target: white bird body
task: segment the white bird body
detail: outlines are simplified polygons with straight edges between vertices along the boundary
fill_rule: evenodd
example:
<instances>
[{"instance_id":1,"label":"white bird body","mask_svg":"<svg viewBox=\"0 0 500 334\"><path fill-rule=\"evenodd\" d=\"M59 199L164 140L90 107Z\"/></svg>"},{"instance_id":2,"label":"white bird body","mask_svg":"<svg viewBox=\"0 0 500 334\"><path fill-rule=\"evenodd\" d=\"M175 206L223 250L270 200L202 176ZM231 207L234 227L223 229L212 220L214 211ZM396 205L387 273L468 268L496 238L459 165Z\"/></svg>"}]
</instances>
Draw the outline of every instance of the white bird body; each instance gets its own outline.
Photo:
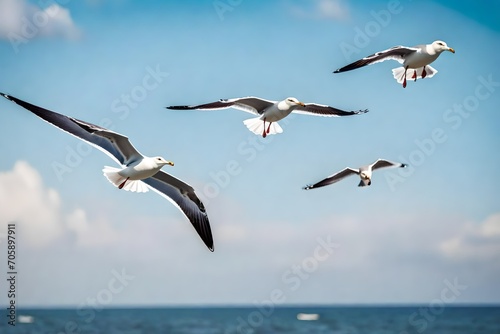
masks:
<instances>
[{"instance_id":1,"label":"white bird body","mask_svg":"<svg viewBox=\"0 0 500 334\"><path fill-rule=\"evenodd\" d=\"M364 166L359 168L359 176L361 180L359 186L367 186L371 185L372 171L372 165L367 165L369 166Z\"/></svg>"},{"instance_id":2,"label":"white bird body","mask_svg":"<svg viewBox=\"0 0 500 334\"><path fill-rule=\"evenodd\" d=\"M268 122L276 122L282 119L291 114L294 109L299 105L294 103L289 103L288 100L284 100L278 102L274 104L270 107L265 110L260 118L261 120L265 120Z\"/></svg>"},{"instance_id":3,"label":"white bird body","mask_svg":"<svg viewBox=\"0 0 500 334\"><path fill-rule=\"evenodd\" d=\"M172 166L175 165L171 162L166 160L161 157L142 157L121 169L108 166L103 167L103 174L112 184L120 189L133 192L149 192L149 187L141 181L151 177L158 173L162 167L168 164Z\"/></svg>"},{"instance_id":4,"label":"white bird body","mask_svg":"<svg viewBox=\"0 0 500 334\"><path fill-rule=\"evenodd\" d=\"M148 178L154 175L164 166L170 162L164 162L163 163L164 159L160 157L144 157L144 158L120 170L118 173L122 176L131 180L140 180ZM162 161L157 159L162 159Z\"/></svg>"},{"instance_id":5,"label":"white bird body","mask_svg":"<svg viewBox=\"0 0 500 334\"><path fill-rule=\"evenodd\" d=\"M420 50L408 55L405 59L403 63L403 67L406 67L414 69L422 67L428 65L434 61L438 58L442 51L438 52L437 53L432 44L428 45L425 45L425 53Z\"/></svg>"}]
</instances>

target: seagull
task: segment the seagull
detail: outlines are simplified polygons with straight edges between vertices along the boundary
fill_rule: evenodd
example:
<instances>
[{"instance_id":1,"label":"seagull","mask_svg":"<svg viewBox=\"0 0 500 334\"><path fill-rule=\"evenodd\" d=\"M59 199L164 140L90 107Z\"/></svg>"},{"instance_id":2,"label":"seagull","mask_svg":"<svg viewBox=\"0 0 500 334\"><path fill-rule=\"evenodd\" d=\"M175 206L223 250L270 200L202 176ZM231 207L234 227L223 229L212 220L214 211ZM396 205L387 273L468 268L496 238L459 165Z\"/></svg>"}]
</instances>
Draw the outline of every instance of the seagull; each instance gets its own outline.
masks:
<instances>
[{"instance_id":1,"label":"seagull","mask_svg":"<svg viewBox=\"0 0 500 334\"><path fill-rule=\"evenodd\" d=\"M378 52L350 64L334 71L334 73L338 73L348 71L390 59L396 60L404 66L392 70L394 78L406 88L406 80L408 69L413 70L412 79L423 78L427 77L430 78L436 74L437 70L430 66L429 64L436 60L443 51L448 51L455 53L455 49L448 47L445 42L437 40L430 44L422 45L418 45L414 47L396 46L386 50Z\"/></svg>"},{"instance_id":2,"label":"seagull","mask_svg":"<svg viewBox=\"0 0 500 334\"><path fill-rule=\"evenodd\" d=\"M255 118L245 120L244 123L250 131L258 135L262 134L264 138L269 134L275 134L284 132L277 122L287 116L292 112L302 114L331 117L347 116L366 113L369 110L349 111L344 111L330 106L311 103L303 103L293 97L289 97L281 101L273 101L255 97L242 97L244 98L220 99L219 101L205 104L189 106L170 106L165 108L176 110L191 110L195 109L210 110L233 108L241 110L259 116ZM268 123L266 130L266 122Z\"/></svg>"},{"instance_id":3,"label":"seagull","mask_svg":"<svg viewBox=\"0 0 500 334\"><path fill-rule=\"evenodd\" d=\"M383 159L379 159L370 165L360 167L359 169L355 169L348 167L312 185L308 185L302 189L307 190L321 187L335 183L353 174L358 174L361 180L357 187L371 186L372 171L380 168L399 167L403 168L407 166L406 164L393 162Z\"/></svg>"},{"instance_id":4,"label":"seagull","mask_svg":"<svg viewBox=\"0 0 500 334\"><path fill-rule=\"evenodd\" d=\"M133 192L147 192L150 188L178 207L189 220L207 247L212 251L214 250L212 234L207 214L203 204L196 195L194 190L191 186L176 178L160 170L165 165L175 165L161 157L147 157L138 152L126 136L88 122L67 116L39 107L6 94L0 93L0 95L28 110L52 125L82 140L104 152L118 163L122 165L122 169L105 166L103 170L105 176L115 187Z\"/></svg>"}]
</instances>

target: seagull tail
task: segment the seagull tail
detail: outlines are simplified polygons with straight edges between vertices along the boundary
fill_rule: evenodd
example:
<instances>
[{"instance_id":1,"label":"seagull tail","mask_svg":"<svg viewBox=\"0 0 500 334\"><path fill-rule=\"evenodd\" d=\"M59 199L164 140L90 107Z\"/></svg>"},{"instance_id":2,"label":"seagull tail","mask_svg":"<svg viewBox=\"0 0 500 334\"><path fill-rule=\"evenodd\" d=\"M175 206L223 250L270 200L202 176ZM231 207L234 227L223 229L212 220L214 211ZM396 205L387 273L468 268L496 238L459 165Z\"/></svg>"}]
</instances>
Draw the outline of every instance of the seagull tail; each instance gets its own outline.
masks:
<instances>
[{"instance_id":1,"label":"seagull tail","mask_svg":"<svg viewBox=\"0 0 500 334\"><path fill-rule=\"evenodd\" d=\"M258 135L262 135L264 132L264 121L259 118L261 117L257 117L257 118L248 119L243 122L250 131ZM281 133L284 131L283 130L277 122L272 122L270 128L269 125L269 121L268 123L267 121L265 125L267 130L268 126L270 131L266 134L276 134Z\"/></svg>"},{"instance_id":2,"label":"seagull tail","mask_svg":"<svg viewBox=\"0 0 500 334\"><path fill-rule=\"evenodd\" d=\"M276 122L273 122L271 125L269 134L278 134L283 132L283 130L280 125Z\"/></svg>"},{"instance_id":3,"label":"seagull tail","mask_svg":"<svg viewBox=\"0 0 500 334\"><path fill-rule=\"evenodd\" d=\"M425 78L430 78L434 76L438 71L432 67L428 65L426 65L425 68L426 75ZM419 67L417 74L417 78L422 78L423 68L424 67L420 68Z\"/></svg>"},{"instance_id":4,"label":"seagull tail","mask_svg":"<svg viewBox=\"0 0 500 334\"><path fill-rule=\"evenodd\" d=\"M392 69L392 72L394 77L397 81L398 83L402 84L404 79L405 68L403 67L400 67ZM410 74L409 76L407 72L407 76L408 79L412 77L411 76ZM412 71L411 69L407 71L409 72Z\"/></svg>"},{"instance_id":5,"label":"seagull tail","mask_svg":"<svg viewBox=\"0 0 500 334\"><path fill-rule=\"evenodd\" d=\"M358 187L363 187L372 185L371 184L371 179L369 182L363 181L365 180L360 180L360 184L359 182Z\"/></svg>"},{"instance_id":6,"label":"seagull tail","mask_svg":"<svg viewBox=\"0 0 500 334\"><path fill-rule=\"evenodd\" d=\"M115 186L118 187L122 186L123 190L134 192L148 192L149 190L146 184L139 180L129 180L118 173L120 169L112 167L106 166L102 170L104 175L108 180L111 183Z\"/></svg>"},{"instance_id":7,"label":"seagull tail","mask_svg":"<svg viewBox=\"0 0 500 334\"><path fill-rule=\"evenodd\" d=\"M438 71L432 67L426 64L425 69L425 77L424 74L424 67L422 67L415 69L407 69L406 79L409 81L416 79L429 78L433 77ZM398 83L402 84L404 80L404 74L405 70L404 67L400 67L392 70L393 75L395 79L396 79Z\"/></svg>"}]
</instances>

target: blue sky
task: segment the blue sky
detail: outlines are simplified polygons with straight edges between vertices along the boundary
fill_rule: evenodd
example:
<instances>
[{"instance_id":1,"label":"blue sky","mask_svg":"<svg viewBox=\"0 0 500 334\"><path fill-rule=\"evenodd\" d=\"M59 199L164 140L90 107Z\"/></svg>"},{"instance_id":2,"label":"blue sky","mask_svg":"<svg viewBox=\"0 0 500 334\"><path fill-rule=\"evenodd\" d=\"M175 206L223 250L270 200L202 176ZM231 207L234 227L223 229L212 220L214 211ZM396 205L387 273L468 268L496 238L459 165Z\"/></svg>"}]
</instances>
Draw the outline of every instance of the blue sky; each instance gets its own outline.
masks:
<instances>
[{"instance_id":1,"label":"blue sky","mask_svg":"<svg viewBox=\"0 0 500 334\"><path fill-rule=\"evenodd\" d=\"M147 305L254 304L268 299L273 289L283 290L286 304L429 303L439 297L447 279L468 286L456 299L457 303L500 303L500 218L498 166L499 139L500 71L496 63L499 40L498 12L483 2L461 7L447 1L362 1L322 0L242 1L72 1L52 7L33 1L0 0L0 91L49 109L108 127L127 135L144 155L160 155L176 164L164 170L191 184L206 204L214 235L215 252L210 254L180 211L155 193L131 194L112 187L101 174L102 166L114 164L108 157L47 124L9 101L0 101L0 204L0 241L5 242L6 223L16 221L19 241L19 304L30 306L79 306L108 289L114 273L124 271L134 278L102 306ZM332 119L294 114L281 123L284 133L263 139L250 133L241 122L252 116L236 110L179 112L163 109L167 105L193 104L249 95L275 100L293 96L302 101L328 104L346 110L370 109L366 115ZM409 83L405 90L391 77L397 62L386 62L347 73L332 75L335 69L364 56L392 46L428 43L443 39L458 52L442 54L432 66L440 72L433 78ZM335 185L307 192L300 188L344 168L371 163L379 157L409 163L406 171L389 170L376 173L371 187L360 190L354 177ZM32 22L41 9L51 14L49 20L21 44L13 44L12 33L23 36L23 16ZM304 276L292 268L306 268L318 247L329 242L337 247ZM0 254L3 272L6 253ZM3 292L0 303L7 303Z\"/></svg>"}]
</instances>

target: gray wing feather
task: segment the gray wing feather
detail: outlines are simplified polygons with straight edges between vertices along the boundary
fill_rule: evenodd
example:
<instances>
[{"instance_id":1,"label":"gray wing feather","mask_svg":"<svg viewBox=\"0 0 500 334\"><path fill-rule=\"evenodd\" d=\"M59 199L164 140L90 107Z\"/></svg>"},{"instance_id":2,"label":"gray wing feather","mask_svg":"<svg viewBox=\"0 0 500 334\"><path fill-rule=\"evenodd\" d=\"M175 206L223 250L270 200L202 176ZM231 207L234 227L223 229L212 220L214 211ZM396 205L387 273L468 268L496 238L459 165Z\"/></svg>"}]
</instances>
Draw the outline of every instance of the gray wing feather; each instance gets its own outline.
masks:
<instances>
[{"instance_id":1,"label":"gray wing feather","mask_svg":"<svg viewBox=\"0 0 500 334\"><path fill-rule=\"evenodd\" d=\"M9 95L0 93L2 96L28 110L45 121L58 128L86 142L107 154L120 164L126 165L143 156L130 144L127 137L126 137L91 123L86 122L51 111L29 103ZM109 139L114 137L114 140Z\"/></svg>"},{"instance_id":2,"label":"gray wing feather","mask_svg":"<svg viewBox=\"0 0 500 334\"><path fill-rule=\"evenodd\" d=\"M106 139L120 152L124 159L122 164L127 165L140 159L143 157L135 148L129 141L128 137L99 126L73 118L69 118L73 121L88 132Z\"/></svg>"},{"instance_id":3,"label":"gray wing feather","mask_svg":"<svg viewBox=\"0 0 500 334\"><path fill-rule=\"evenodd\" d=\"M223 99L218 101L205 104L196 105L188 106L170 106L166 109L179 110L193 110L197 109L206 110L213 110L231 108L231 107L240 110L257 115L260 115L266 109L275 103L275 101L271 101L255 97L243 97L245 98Z\"/></svg>"},{"instance_id":4,"label":"gray wing feather","mask_svg":"<svg viewBox=\"0 0 500 334\"><path fill-rule=\"evenodd\" d=\"M401 163L393 162L383 159L379 159L371 165L372 169L373 170L382 168L395 167L406 167L406 165Z\"/></svg>"},{"instance_id":5,"label":"gray wing feather","mask_svg":"<svg viewBox=\"0 0 500 334\"><path fill-rule=\"evenodd\" d=\"M362 114L368 112L368 109L363 110L351 111L346 111L329 106L311 103L308 103L303 106L299 106L293 110L293 113L312 115L328 117L332 117L349 116L353 115Z\"/></svg>"},{"instance_id":6,"label":"gray wing feather","mask_svg":"<svg viewBox=\"0 0 500 334\"><path fill-rule=\"evenodd\" d=\"M195 193L194 189L189 185L178 179L160 170L157 174L149 178L141 180L159 194L171 202L179 208L189 220L207 247L212 251L214 250L213 238L209 221L204 205Z\"/></svg>"},{"instance_id":7,"label":"gray wing feather","mask_svg":"<svg viewBox=\"0 0 500 334\"><path fill-rule=\"evenodd\" d=\"M335 183L353 174L359 174L359 170L354 169L347 167L339 172L328 177L312 185L309 185L303 188L306 190L322 187L328 185Z\"/></svg>"},{"instance_id":8,"label":"gray wing feather","mask_svg":"<svg viewBox=\"0 0 500 334\"><path fill-rule=\"evenodd\" d=\"M420 50L419 48L415 47L396 46L389 49L375 53L352 63L336 70L333 72L336 73L345 72L376 63L391 59L403 63L405 59L408 55L416 52Z\"/></svg>"}]
</instances>

